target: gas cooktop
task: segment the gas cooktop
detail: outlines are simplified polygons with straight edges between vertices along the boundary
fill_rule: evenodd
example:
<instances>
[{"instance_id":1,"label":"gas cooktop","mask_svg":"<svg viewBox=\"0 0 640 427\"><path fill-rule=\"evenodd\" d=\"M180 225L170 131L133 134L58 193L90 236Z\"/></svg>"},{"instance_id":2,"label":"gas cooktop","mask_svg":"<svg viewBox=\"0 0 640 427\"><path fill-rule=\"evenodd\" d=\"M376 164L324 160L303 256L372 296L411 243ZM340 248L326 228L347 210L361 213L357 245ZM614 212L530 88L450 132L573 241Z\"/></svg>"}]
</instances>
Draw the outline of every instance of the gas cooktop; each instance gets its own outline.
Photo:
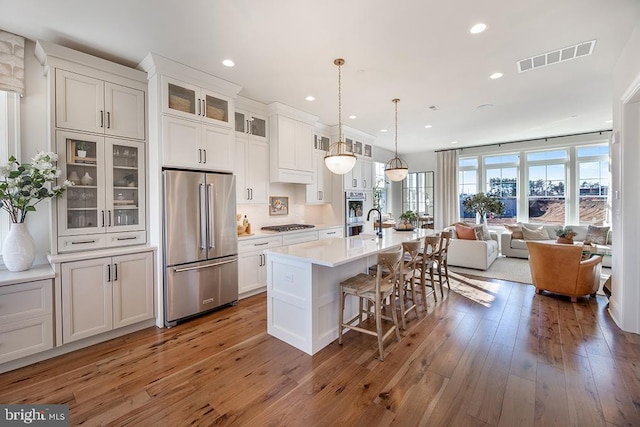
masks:
<instances>
[{"instance_id":1,"label":"gas cooktop","mask_svg":"<svg viewBox=\"0 0 640 427\"><path fill-rule=\"evenodd\" d=\"M278 232L282 232L298 230L312 228L316 227L314 225L304 224L283 224L285 225L270 226L262 227L261 230L265 231Z\"/></svg>"}]
</instances>

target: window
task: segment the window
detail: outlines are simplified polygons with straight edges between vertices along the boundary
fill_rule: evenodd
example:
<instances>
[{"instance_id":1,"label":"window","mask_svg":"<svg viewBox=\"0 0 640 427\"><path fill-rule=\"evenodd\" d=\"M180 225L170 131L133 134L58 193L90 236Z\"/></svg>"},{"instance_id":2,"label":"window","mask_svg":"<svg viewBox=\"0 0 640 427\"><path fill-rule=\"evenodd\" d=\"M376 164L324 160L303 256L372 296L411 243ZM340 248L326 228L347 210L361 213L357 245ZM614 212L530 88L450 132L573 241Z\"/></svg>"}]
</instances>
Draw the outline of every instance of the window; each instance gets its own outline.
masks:
<instances>
[{"instance_id":1,"label":"window","mask_svg":"<svg viewBox=\"0 0 640 427\"><path fill-rule=\"evenodd\" d=\"M488 156L484 157L485 185L485 193L490 196L498 198L504 204L505 209L502 215L498 216L491 216L487 218L488 225L493 225L517 222L518 204L517 197L519 154L510 154L508 155Z\"/></svg>"},{"instance_id":2,"label":"window","mask_svg":"<svg viewBox=\"0 0 640 427\"><path fill-rule=\"evenodd\" d=\"M385 172L385 163L374 162L374 180L375 184L373 188L373 206L378 208L384 214L388 214L387 193L387 184Z\"/></svg>"},{"instance_id":3,"label":"window","mask_svg":"<svg viewBox=\"0 0 640 427\"><path fill-rule=\"evenodd\" d=\"M402 181L403 188L402 189L403 193L402 212L410 210L417 213L422 217L429 217L433 218L434 178L434 171L420 172L409 173L406 179ZM432 220L426 220L428 224L432 224Z\"/></svg>"},{"instance_id":4,"label":"window","mask_svg":"<svg viewBox=\"0 0 640 427\"><path fill-rule=\"evenodd\" d=\"M554 224L566 224L566 172L568 157L568 150L547 151L527 153L528 177L529 188L528 193L528 213L529 221L534 222Z\"/></svg>"},{"instance_id":5,"label":"window","mask_svg":"<svg viewBox=\"0 0 640 427\"><path fill-rule=\"evenodd\" d=\"M458 179L459 191L459 207L460 217L463 221L470 222L475 222L475 214L466 212L462 204L465 199L478 192L478 167L479 165L477 157L460 157L459 160Z\"/></svg>"},{"instance_id":6,"label":"window","mask_svg":"<svg viewBox=\"0 0 640 427\"><path fill-rule=\"evenodd\" d=\"M579 200L578 215L580 224L589 223L595 225L601 225L607 220L606 213L608 212L607 205L607 201L609 185L609 172L608 168L609 148L606 144L591 146L577 147L577 180L579 187Z\"/></svg>"},{"instance_id":7,"label":"window","mask_svg":"<svg viewBox=\"0 0 640 427\"><path fill-rule=\"evenodd\" d=\"M9 156L19 153L18 148L19 114L20 108L19 95L12 93L0 90L0 165L6 165ZM0 246L9 229L9 216L5 213L0 213Z\"/></svg>"}]
</instances>

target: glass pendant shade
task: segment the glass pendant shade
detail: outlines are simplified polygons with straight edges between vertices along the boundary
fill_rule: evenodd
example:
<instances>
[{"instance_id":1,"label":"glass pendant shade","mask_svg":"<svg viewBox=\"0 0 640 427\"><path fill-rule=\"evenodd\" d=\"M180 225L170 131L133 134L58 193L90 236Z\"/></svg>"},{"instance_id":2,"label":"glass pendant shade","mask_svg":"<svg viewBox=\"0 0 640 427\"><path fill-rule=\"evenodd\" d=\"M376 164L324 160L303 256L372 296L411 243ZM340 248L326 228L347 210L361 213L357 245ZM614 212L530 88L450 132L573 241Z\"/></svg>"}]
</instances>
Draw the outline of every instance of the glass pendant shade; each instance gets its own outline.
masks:
<instances>
[{"instance_id":1,"label":"glass pendant shade","mask_svg":"<svg viewBox=\"0 0 640 427\"><path fill-rule=\"evenodd\" d=\"M357 160L355 155L345 150L345 144L342 140L342 130L341 115L342 111L341 106L341 67L345 62L343 58L334 59L334 63L338 68L338 108L339 112L338 123L338 141L330 146L328 151L324 158L325 165L332 173L341 175L347 173L353 169Z\"/></svg>"},{"instance_id":2,"label":"glass pendant shade","mask_svg":"<svg viewBox=\"0 0 640 427\"><path fill-rule=\"evenodd\" d=\"M398 157L397 150L397 104L399 101L399 99L393 99L395 106L395 157L385 164L385 175L392 181L401 181L408 176L408 166L405 161Z\"/></svg>"},{"instance_id":3,"label":"glass pendant shade","mask_svg":"<svg viewBox=\"0 0 640 427\"><path fill-rule=\"evenodd\" d=\"M341 141L339 141L330 147L329 152L325 156L324 160L325 164L330 171L335 174L342 175L352 170L357 160L354 154L342 151L342 146L345 144ZM331 151L333 150L337 151L334 153Z\"/></svg>"}]
</instances>

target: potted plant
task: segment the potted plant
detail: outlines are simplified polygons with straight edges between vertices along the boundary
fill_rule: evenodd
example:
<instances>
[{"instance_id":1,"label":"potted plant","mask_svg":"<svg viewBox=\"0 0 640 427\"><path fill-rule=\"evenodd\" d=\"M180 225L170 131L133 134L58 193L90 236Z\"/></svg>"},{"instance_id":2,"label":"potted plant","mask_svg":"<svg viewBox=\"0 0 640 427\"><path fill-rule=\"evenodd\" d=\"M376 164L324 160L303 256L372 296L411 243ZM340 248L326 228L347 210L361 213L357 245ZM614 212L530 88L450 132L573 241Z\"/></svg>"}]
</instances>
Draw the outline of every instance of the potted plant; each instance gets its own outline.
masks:
<instances>
[{"instance_id":1,"label":"potted plant","mask_svg":"<svg viewBox=\"0 0 640 427\"><path fill-rule=\"evenodd\" d=\"M504 204L496 198L481 192L467 198L463 202L464 211L476 213L479 217L479 222L482 223L486 222L486 216L488 213L492 213L496 215L501 215L504 211Z\"/></svg>"},{"instance_id":2,"label":"potted plant","mask_svg":"<svg viewBox=\"0 0 640 427\"><path fill-rule=\"evenodd\" d=\"M558 237L556 241L558 243L569 244L573 244L573 238L578 234L572 230L571 227L561 227L555 230L555 232L557 237Z\"/></svg>"},{"instance_id":3,"label":"potted plant","mask_svg":"<svg viewBox=\"0 0 640 427\"><path fill-rule=\"evenodd\" d=\"M417 219L417 214L411 210L409 210L400 215L400 222L398 223L396 228L400 230L413 230L415 226Z\"/></svg>"},{"instance_id":4,"label":"potted plant","mask_svg":"<svg viewBox=\"0 0 640 427\"><path fill-rule=\"evenodd\" d=\"M86 157L87 153L87 145L85 142L81 141L78 141L76 145L77 156L80 157Z\"/></svg>"},{"instance_id":5,"label":"potted plant","mask_svg":"<svg viewBox=\"0 0 640 427\"><path fill-rule=\"evenodd\" d=\"M2 248L3 261L9 271L19 271L28 270L32 265L35 255L35 244L24 223L28 212L36 211L35 205L46 199L60 197L67 186L74 185L66 179L62 185L55 186L51 184L60 176L61 172L54 164L57 160L57 154L50 152L39 152L32 160L31 164L18 162L14 156L10 156L8 164L0 167L0 208L8 212L12 223L10 230L5 239Z\"/></svg>"}]
</instances>

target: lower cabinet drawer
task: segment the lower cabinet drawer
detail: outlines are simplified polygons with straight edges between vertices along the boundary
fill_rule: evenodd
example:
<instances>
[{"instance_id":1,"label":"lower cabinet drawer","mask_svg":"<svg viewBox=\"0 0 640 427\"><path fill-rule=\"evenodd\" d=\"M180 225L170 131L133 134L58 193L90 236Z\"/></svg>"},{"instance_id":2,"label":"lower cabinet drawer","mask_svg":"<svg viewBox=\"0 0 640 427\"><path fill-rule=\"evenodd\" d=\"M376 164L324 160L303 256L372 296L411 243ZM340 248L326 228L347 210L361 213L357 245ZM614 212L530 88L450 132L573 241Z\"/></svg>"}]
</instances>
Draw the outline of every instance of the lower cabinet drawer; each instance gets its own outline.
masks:
<instances>
[{"instance_id":1,"label":"lower cabinet drawer","mask_svg":"<svg viewBox=\"0 0 640 427\"><path fill-rule=\"evenodd\" d=\"M138 231L136 232L125 232L114 234L109 234L107 237L107 246L110 247L126 246L133 245L137 245L146 243L146 235L145 231Z\"/></svg>"},{"instance_id":2,"label":"lower cabinet drawer","mask_svg":"<svg viewBox=\"0 0 640 427\"><path fill-rule=\"evenodd\" d=\"M101 235L72 236L58 237L58 252L70 252L104 248L107 246L107 240L105 234Z\"/></svg>"},{"instance_id":3,"label":"lower cabinet drawer","mask_svg":"<svg viewBox=\"0 0 640 427\"><path fill-rule=\"evenodd\" d=\"M53 348L53 324L52 315L48 314L30 319L7 323L0 324L0 363L4 363Z\"/></svg>"},{"instance_id":4,"label":"lower cabinet drawer","mask_svg":"<svg viewBox=\"0 0 640 427\"><path fill-rule=\"evenodd\" d=\"M52 296L53 288L51 280L41 280L39 281L21 283L0 287L0 324L21 320L52 313Z\"/></svg>"}]
</instances>

